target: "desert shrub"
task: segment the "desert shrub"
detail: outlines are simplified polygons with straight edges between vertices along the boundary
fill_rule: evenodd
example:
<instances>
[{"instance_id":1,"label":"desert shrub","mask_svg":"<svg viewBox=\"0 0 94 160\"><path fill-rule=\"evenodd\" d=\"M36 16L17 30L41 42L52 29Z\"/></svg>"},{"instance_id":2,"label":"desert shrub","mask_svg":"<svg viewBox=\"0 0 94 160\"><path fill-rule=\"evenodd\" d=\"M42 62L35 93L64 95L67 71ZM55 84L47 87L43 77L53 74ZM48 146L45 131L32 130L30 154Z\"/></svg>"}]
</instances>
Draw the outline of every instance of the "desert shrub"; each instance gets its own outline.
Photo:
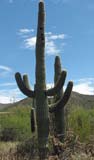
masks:
<instances>
[{"instance_id":1,"label":"desert shrub","mask_svg":"<svg viewBox=\"0 0 94 160\"><path fill-rule=\"evenodd\" d=\"M1 130L0 139L2 141L16 141L17 137L17 132L15 128L4 128Z\"/></svg>"},{"instance_id":2,"label":"desert shrub","mask_svg":"<svg viewBox=\"0 0 94 160\"><path fill-rule=\"evenodd\" d=\"M33 156L38 155L38 145L37 147L38 143L37 145L37 140L36 136L33 136L33 137L26 140L17 145L17 154L21 156L29 155L27 156L31 157L29 156L35 157Z\"/></svg>"},{"instance_id":3,"label":"desert shrub","mask_svg":"<svg viewBox=\"0 0 94 160\"><path fill-rule=\"evenodd\" d=\"M91 135L94 135L94 109L85 109L81 107L74 107L76 108L72 110L68 117L68 128L71 128L75 133L75 134L79 135L81 141L88 141Z\"/></svg>"},{"instance_id":4,"label":"desert shrub","mask_svg":"<svg viewBox=\"0 0 94 160\"><path fill-rule=\"evenodd\" d=\"M8 131L8 134L10 131L12 135L13 132L16 137L14 138L13 139L17 141L22 141L30 137L31 136L30 121L30 107L15 107L10 109L7 111L12 113L10 114L4 114L0 116L0 132L1 136L3 134L5 138L5 133L6 135ZM6 136L7 138L7 135Z\"/></svg>"}]
</instances>

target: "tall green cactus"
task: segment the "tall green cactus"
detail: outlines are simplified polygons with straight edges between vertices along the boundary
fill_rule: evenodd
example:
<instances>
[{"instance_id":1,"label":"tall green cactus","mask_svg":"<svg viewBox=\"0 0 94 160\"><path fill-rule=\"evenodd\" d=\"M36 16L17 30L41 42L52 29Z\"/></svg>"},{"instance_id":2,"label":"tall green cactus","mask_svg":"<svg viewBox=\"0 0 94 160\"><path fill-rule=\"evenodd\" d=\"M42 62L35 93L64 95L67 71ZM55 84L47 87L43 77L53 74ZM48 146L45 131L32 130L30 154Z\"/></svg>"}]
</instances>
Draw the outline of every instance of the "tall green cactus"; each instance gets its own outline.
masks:
<instances>
[{"instance_id":1,"label":"tall green cactus","mask_svg":"<svg viewBox=\"0 0 94 160\"><path fill-rule=\"evenodd\" d=\"M26 80L23 76L23 79L20 73L16 73L15 75L16 81L20 90L27 96L34 99L35 108L36 120L37 130L38 142L38 146L40 159L45 159L46 155L46 151L48 139L49 133L49 112L55 112L57 111L57 107L60 108L61 108L61 103L64 103L67 101L67 90L65 93L65 99L64 97L62 98L55 104L49 108L48 103L48 96L55 96L61 89L64 84L64 80L66 76L66 71L62 71L59 79L53 88L47 90L46 88L46 84L45 79L46 79L45 74L45 36L45 29L44 31L45 25L45 16L44 3L45 2L41 1L39 3L38 23L37 33L36 46L36 72L35 70L36 75L35 76L36 80L34 88L34 91L31 90L26 83ZM68 90L70 89L71 92L72 88L72 83L70 82L67 89ZM63 101L64 98L64 102Z\"/></svg>"},{"instance_id":2,"label":"tall green cactus","mask_svg":"<svg viewBox=\"0 0 94 160\"><path fill-rule=\"evenodd\" d=\"M44 29L45 15L44 6L44 2L40 2L39 5L38 25L37 32L36 49L36 82L34 91L30 90L26 84L24 82L24 78L23 80L20 74L21 73L16 73L16 75L15 75L18 86L23 93L29 97L34 98L36 102L36 109L35 107L36 113L37 130L38 136L38 146L40 155L41 156L39 157L43 159L46 155L46 147L48 139L49 131L49 111L47 99L47 96L52 96L56 94L57 92L62 86L63 85L62 80L64 76L64 72L62 72L61 77L57 84L56 85L53 89L46 90L45 75L45 63L44 59L45 57L44 53L45 49L45 40Z\"/></svg>"},{"instance_id":3,"label":"tall green cactus","mask_svg":"<svg viewBox=\"0 0 94 160\"><path fill-rule=\"evenodd\" d=\"M57 135L60 135L59 139L62 140L64 136L65 130L64 115L64 107L61 108L63 109L58 109L58 111L54 113L55 121L55 131ZM55 59L54 69L55 71L54 79L54 83L55 85L60 76L61 72L61 65L59 56L56 56ZM63 94L63 87L55 97L55 103L60 99L62 98Z\"/></svg>"},{"instance_id":4,"label":"tall green cactus","mask_svg":"<svg viewBox=\"0 0 94 160\"><path fill-rule=\"evenodd\" d=\"M62 141L64 137L65 132L65 128L64 115L64 105L62 108L57 110L58 111L54 113L55 128L54 130L55 134L59 135L59 139ZM55 59L54 69L55 73L54 78L54 83L55 85L58 80L60 76L62 70L60 61L60 57L58 56L56 56ZM63 87L54 98L55 102L55 103L60 99L63 97Z\"/></svg>"}]
</instances>

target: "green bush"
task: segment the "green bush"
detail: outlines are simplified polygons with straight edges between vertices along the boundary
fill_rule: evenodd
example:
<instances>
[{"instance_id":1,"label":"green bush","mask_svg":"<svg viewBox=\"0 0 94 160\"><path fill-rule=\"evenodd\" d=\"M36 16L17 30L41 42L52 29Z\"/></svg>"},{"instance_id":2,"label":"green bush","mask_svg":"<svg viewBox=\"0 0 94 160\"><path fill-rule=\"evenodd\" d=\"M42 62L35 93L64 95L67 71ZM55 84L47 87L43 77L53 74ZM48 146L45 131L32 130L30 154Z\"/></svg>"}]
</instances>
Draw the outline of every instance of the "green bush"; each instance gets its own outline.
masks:
<instances>
[{"instance_id":1,"label":"green bush","mask_svg":"<svg viewBox=\"0 0 94 160\"><path fill-rule=\"evenodd\" d=\"M72 110L68 117L68 128L72 129L75 133L75 134L79 135L81 141L88 141L90 139L91 135L94 135L94 109L87 109L80 107L74 107L76 108Z\"/></svg>"},{"instance_id":2,"label":"green bush","mask_svg":"<svg viewBox=\"0 0 94 160\"><path fill-rule=\"evenodd\" d=\"M27 139L31 137L32 136L31 132L30 123L30 113L31 107L29 106L19 106L21 107L16 106L12 108L10 108L5 112L11 112L11 114L5 114L0 115L0 138L1 140L22 141ZM94 109L86 109L81 107L73 106L68 114L67 123L65 123L69 126L67 126L67 130L69 129L73 130L76 135L79 135L81 141L88 141L93 134L94 137Z\"/></svg>"},{"instance_id":3,"label":"green bush","mask_svg":"<svg viewBox=\"0 0 94 160\"><path fill-rule=\"evenodd\" d=\"M5 133L6 134L8 134L10 131L10 134L13 134L12 131L16 137L12 139L19 141L25 140L25 139L30 137L31 136L30 121L30 107L14 107L12 108L7 110L6 112L10 112L10 114L4 114L0 115L0 134L2 138L0 139L4 140L2 139L7 139L7 138L4 138L5 137ZM8 136L6 135L6 137ZM13 138L13 135L12 136Z\"/></svg>"}]
</instances>

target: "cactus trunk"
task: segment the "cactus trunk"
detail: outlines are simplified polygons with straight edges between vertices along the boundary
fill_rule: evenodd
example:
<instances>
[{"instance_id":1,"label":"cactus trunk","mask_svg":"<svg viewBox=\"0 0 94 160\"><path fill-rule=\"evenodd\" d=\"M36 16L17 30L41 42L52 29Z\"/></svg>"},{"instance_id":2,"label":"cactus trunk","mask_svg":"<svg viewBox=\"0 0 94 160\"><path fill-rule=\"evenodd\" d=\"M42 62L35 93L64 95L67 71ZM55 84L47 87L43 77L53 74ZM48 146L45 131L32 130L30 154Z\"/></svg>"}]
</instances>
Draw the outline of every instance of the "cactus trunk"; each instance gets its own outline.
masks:
<instances>
[{"instance_id":1,"label":"cactus trunk","mask_svg":"<svg viewBox=\"0 0 94 160\"><path fill-rule=\"evenodd\" d=\"M44 90L46 90L45 75L45 54L44 56L45 48L45 41L44 28L45 18L44 3L40 2L39 5L39 9L38 26L37 33L36 50L36 84L35 88L36 96L36 115L37 127L38 139L39 153L43 155L39 155L43 158L45 155L47 142L48 140L49 128L48 111L47 96L45 94Z\"/></svg>"}]
</instances>

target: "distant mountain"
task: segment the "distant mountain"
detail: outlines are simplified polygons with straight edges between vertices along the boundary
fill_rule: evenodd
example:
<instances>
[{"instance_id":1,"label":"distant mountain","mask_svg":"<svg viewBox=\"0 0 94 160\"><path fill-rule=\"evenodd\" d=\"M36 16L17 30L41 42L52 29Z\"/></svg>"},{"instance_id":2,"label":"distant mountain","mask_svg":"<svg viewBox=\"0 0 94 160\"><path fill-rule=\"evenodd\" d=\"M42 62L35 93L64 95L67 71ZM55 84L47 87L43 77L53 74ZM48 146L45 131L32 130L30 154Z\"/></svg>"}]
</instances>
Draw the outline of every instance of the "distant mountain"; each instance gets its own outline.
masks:
<instances>
[{"instance_id":1,"label":"distant mountain","mask_svg":"<svg viewBox=\"0 0 94 160\"><path fill-rule=\"evenodd\" d=\"M81 106L82 106L89 109L90 108L94 108L94 95L86 95L80 94L76 92L72 92L71 97L68 103L68 105Z\"/></svg>"},{"instance_id":2,"label":"distant mountain","mask_svg":"<svg viewBox=\"0 0 94 160\"><path fill-rule=\"evenodd\" d=\"M23 99L17 102L9 104L0 104L0 111L2 111L3 109L3 111L9 108L15 107L18 106L19 107L32 105L32 99L30 98L27 98Z\"/></svg>"},{"instance_id":3,"label":"distant mountain","mask_svg":"<svg viewBox=\"0 0 94 160\"><path fill-rule=\"evenodd\" d=\"M80 94L76 92L72 92L70 99L67 105L68 107L75 106L82 106L89 109L90 108L94 108L94 95L86 95ZM0 109L11 108L9 107L20 106L27 106L31 105L32 107L32 99L28 98L26 98L18 102L11 104L0 104Z\"/></svg>"}]
</instances>

